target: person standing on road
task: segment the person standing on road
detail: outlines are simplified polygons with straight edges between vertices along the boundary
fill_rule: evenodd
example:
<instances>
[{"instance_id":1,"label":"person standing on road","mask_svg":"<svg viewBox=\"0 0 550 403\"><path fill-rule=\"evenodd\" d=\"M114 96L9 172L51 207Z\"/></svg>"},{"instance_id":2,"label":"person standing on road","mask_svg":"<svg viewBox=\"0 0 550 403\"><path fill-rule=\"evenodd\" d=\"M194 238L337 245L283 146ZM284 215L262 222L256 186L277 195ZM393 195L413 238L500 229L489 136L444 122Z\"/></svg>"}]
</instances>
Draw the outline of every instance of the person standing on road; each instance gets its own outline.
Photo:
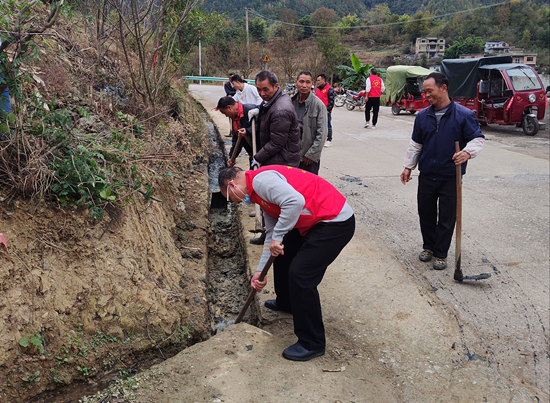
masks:
<instances>
[{"instance_id":1,"label":"person standing on road","mask_svg":"<svg viewBox=\"0 0 550 403\"><path fill-rule=\"evenodd\" d=\"M312 74L307 71L303 71L298 74L295 84L298 92L292 99L293 104L297 114L301 136L301 157L300 168L317 175L319 171L321 154L327 134L327 119L326 107L322 101L310 91L313 83Z\"/></svg>"},{"instance_id":2,"label":"person standing on road","mask_svg":"<svg viewBox=\"0 0 550 403\"><path fill-rule=\"evenodd\" d=\"M231 80L232 85L236 89L236 93L234 96L235 100L244 104L252 104L258 106L262 103L262 99L259 95L256 87L245 82L242 77L238 75L234 75Z\"/></svg>"},{"instance_id":3,"label":"person standing on road","mask_svg":"<svg viewBox=\"0 0 550 403\"><path fill-rule=\"evenodd\" d=\"M239 137L243 138L239 144L236 154L238 156L243 148L244 148L249 156L249 162L251 167L252 165L253 156L252 141L252 126L249 120L249 112L256 109L256 105L248 104L243 104L235 100L236 97L231 97L227 96L220 99L217 105L217 110L229 118L231 122L232 145L228 156L232 156L236 146ZM234 161L230 160L227 163L229 167L234 165Z\"/></svg>"},{"instance_id":4,"label":"person standing on road","mask_svg":"<svg viewBox=\"0 0 550 403\"><path fill-rule=\"evenodd\" d=\"M381 78L377 76L377 70L373 68L370 71L370 75L366 81L366 100L365 115L366 123L364 127L367 128L370 126L370 116L371 108L373 111L372 129L375 129L377 124L380 105L380 100L381 94L385 91L385 87L383 82Z\"/></svg>"},{"instance_id":5,"label":"person standing on road","mask_svg":"<svg viewBox=\"0 0 550 403\"><path fill-rule=\"evenodd\" d=\"M260 141L260 148L256 153L253 159L263 166L270 165L284 165L298 167L300 163L301 151L301 140L298 119L290 97L282 92L278 85L278 78L272 71L262 70L255 77L256 86L259 94L263 101L261 105L257 120L257 124ZM265 241L265 232L259 237L251 239L250 243L257 245L263 245Z\"/></svg>"},{"instance_id":6,"label":"person standing on road","mask_svg":"<svg viewBox=\"0 0 550 403\"><path fill-rule=\"evenodd\" d=\"M328 83L327 83L325 74L319 74L316 79L317 88L316 89L316 94L319 99L323 102L327 110L328 126L328 134L326 142L324 145L326 147L332 147L332 134L331 115L334 105L334 101L335 95L333 87Z\"/></svg>"},{"instance_id":7,"label":"person standing on road","mask_svg":"<svg viewBox=\"0 0 550 403\"><path fill-rule=\"evenodd\" d=\"M239 167L228 168L219 172L220 191L224 196L236 203L252 201L261 205L265 212L267 240L257 270L251 280L251 286L260 293L268 280L259 281L260 274L270 255L275 256L273 272L276 300L269 300L264 303L268 309L293 313L294 331L299 341L283 350L283 356L289 360L306 361L324 354L326 342L319 294L317 289L328 267L352 238L355 230L355 219L353 211L342 194L337 191L330 183L318 176L302 170L286 166L267 166L254 171L243 172Z\"/></svg>"},{"instance_id":8,"label":"person standing on road","mask_svg":"<svg viewBox=\"0 0 550 403\"><path fill-rule=\"evenodd\" d=\"M462 176L466 171L467 160L476 157L483 147L485 141L475 114L470 110L456 103L449 97L448 91L449 79L442 73L432 73L424 80L423 91L431 106L419 112L415 120L412 136L404 161L404 169L401 175L401 181L404 185L411 180L411 171L418 165L420 171L417 197L418 211L423 242L423 249L419 256L420 261L427 262L434 258L433 266L434 270L444 270L447 266L446 259L452 238L456 219L456 165L462 164ZM455 152L455 141L459 142L461 152Z\"/></svg>"},{"instance_id":9,"label":"person standing on road","mask_svg":"<svg viewBox=\"0 0 550 403\"><path fill-rule=\"evenodd\" d=\"M272 71L264 70L256 74L255 81L258 92L263 101L260 107L258 118L258 124L260 140L260 149L253 158L263 166L268 165L285 165L299 167L301 152L301 143L298 119L290 97L282 92L278 85L278 78Z\"/></svg>"},{"instance_id":10,"label":"person standing on road","mask_svg":"<svg viewBox=\"0 0 550 403\"><path fill-rule=\"evenodd\" d=\"M234 96L236 92L236 91L233 87L232 83L231 82L231 78L236 74L232 72L231 71L228 75L229 82L228 80L224 85L224 90L226 94L226 96Z\"/></svg>"}]
</instances>

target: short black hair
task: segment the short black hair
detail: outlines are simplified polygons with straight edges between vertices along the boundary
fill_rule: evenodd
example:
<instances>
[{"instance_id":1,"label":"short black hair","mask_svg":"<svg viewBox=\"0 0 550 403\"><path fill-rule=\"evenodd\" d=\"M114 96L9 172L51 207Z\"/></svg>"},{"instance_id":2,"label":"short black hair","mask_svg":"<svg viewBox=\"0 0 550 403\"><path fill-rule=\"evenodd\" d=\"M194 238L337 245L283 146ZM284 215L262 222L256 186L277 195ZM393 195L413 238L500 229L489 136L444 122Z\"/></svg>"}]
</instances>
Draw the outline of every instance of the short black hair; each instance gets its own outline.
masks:
<instances>
[{"instance_id":1,"label":"short black hair","mask_svg":"<svg viewBox=\"0 0 550 403\"><path fill-rule=\"evenodd\" d=\"M301 75L306 75L312 78L310 79L313 79L312 73L308 71L303 71L299 72L297 76L297 81L298 79Z\"/></svg>"},{"instance_id":2,"label":"short black hair","mask_svg":"<svg viewBox=\"0 0 550 403\"><path fill-rule=\"evenodd\" d=\"M235 73L234 72L230 72L229 74L228 72L228 77L231 77L235 75Z\"/></svg>"},{"instance_id":3,"label":"short black hair","mask_svg":"<svg viewBox=\"0 0 550 403\"><path fill-rule=\"evenodd\" d=\"M318 74L316 78L319 78L320 77L326 81L327 79L326 80L326 75L322 73L320 74Z\"/></svg>"},{"instance_id":4,"label":"short black hair","mask_svg":"<svg viewBox=\"0 0 550 403\"><path fill-rule=\"evenodd\" d=\"M370 71L371 74L376 75L377 74L377 70L374 68L373 67Z\"/></svg>"},{"instance_id":5,"label":"short black hair","mask_svg":"<svg viewBox=\"0 0 550 403\"><path fill-rule=\"evenodd\" d=\"M234 105L237 103L234 98L229 96L225 96L225 97L220 98L218 102L217 107L218 110L223 109L225 109L229 106Z\"/></svg>"},{"instance_id":6,"label":"short black hair","mask_svg":"<svg viewBox=\"0 0 550 403\"><path fill-rule=\"evenodd\" d=\"M239 82L244 83L244 81L242 77L238 75L235 75L231 77L230 81L233 82Z\"/></svg>"},{"instance_id":7,"label":"short black hair","mask_svg":"<svg viewBox=\"0 0 550 403\"><path fill-rule=\"evenodd\" d=\"M256 74L255 78L255 82L262 81L269 79L269 82L271 86L275 86L275 84L278 84L278 79L276 75L271 71L267 70L263 70Z\"/></svg>"},{"instance_id":8,"label":"short black hair","mask_svg":"<svg viewBox=\"0 0 550 403\"><path fill-rule=\"evenodd\" d=\"M243 171L241 168L235 166L231 167L225 168L219 171L218 178L218 183L220 187L220 189L227 186L229 182L235 179L238 174L238 173Z\"/></svg>"},{"instance_id":9,"label":"short black hair","mask_svg":"<svg viewBox=\"0 0 550 403\"><path fill-rule=\"evenodd\" d=\"M444 85L446 85L448 89L449 85L449 80L446 75L440 72L433 72L426 77L424 81L432 77L435 81L436 86L440 88Z\"/></svg>"}]
</instances>

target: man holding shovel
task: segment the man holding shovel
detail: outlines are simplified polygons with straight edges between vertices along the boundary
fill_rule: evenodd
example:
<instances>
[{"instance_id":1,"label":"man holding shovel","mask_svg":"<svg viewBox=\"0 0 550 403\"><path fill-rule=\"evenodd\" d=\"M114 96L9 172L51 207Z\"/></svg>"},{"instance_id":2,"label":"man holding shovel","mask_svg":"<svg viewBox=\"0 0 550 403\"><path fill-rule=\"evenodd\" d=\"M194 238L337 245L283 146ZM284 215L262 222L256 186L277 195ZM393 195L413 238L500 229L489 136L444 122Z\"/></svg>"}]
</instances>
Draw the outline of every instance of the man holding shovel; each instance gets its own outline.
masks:
<instances>
[{"instance_id":1,"label":"man holding shovel","mask_svg":"<svg viewBox=\"0 0 550 403\"><path fill-rule=\"evenodd\" d=\"M427 262L434 258L433 267L436 271L447 268L447 255L452 239L456 218L457 195L456 188L456 165L462 165L462 176L466 171L466 161L476 156L484 146L484 137L480 130L478 120L472 111L456 103L449 97L448 91L449 79L442 73L432 73L424 80L423 91L431 106L419 112L415 120L412 137L404 161L404 169L401 175L401 180L404 185L411 180L411 171L418 165L420 171L417 200L421 231L423 239L423 250L419 255L419 260ZM459 142L461 151L455 152L455 141Z\"/></svg>"},{"instance_id":2,"label":"man holding shovel","mask_svg":"<svg viewBox=\"0 0 550 403\"><path fill-rule=\"evenodd\" d=\"M231 123L232 145L228 155L233 156L238 156L243 148L244 147L249 156L249 162L251 166L253 160L252 137L252 129L249 117L251 111L257 111L256 106L252 104L243 104L237 101L232 97L227 96L219 99L216 109L226 116L231 119ZM232 166L235 165L235 160L231 158L228 162L228 166ZM241 141L237 141L240 136Z\"/></svg>"},{"instance_id":3,"label":"man holding shovel","mask_svg":"<svg viewBox=\"0 0 550 403\"><path fill-rule=\"evenodd\" d=\"M274 284L277 299L266 301L265 306L270 309L291 312L294 317L294 331L299 341L285 349L282 354L287 360L306 361L324 354L326 341L319 296L317 288L321 281L327 268L352 238L355 228L355 219L353 211L344 197L327 181L304 170L286 166L272 165L253 171L243 171L237 167L230 167L219 172L220 191L227 199L236 203L257 203L263 208L266 225L266 241L258 268L251 281L251 286L260 293L267 281L260 281L260 273L270 256L276 256L274 263Z\"/></svg>"}]
</instances>

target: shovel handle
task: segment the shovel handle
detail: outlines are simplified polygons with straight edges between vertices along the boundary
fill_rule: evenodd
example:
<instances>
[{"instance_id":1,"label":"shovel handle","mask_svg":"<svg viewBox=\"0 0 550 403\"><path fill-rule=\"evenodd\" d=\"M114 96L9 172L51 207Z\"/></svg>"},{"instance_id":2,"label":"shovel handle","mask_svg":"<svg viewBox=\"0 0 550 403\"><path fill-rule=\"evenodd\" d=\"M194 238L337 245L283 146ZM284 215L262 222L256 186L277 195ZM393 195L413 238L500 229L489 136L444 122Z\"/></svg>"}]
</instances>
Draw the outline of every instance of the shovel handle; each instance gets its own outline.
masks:
<instances>
[{"instance_id":1,"label":"shovel handle","mask_svg":"<svg viewBox=\"0 0 550 403\"><path fill-rule=\"evenodd\" d=\"M237 152L242 138L240 137L239 136L237 142L233 151L233 153L230 159L234 163L236 159L237 155Z\"/></svg>"},{"instance_id":2,"label":"shovel handle","mask_svg":"<svg viewBox=\"0 0 550 403\"><path fill-rule=\"evenodd\" d=\"M454 279L460 282L463 280L463 276L461 268L461 239L462 217L462 173L461 164L456 166L456 190L457 194L456 213L456 231L455 240L456 244L455 251L455 268ZM459 141L455 141L455 149L456 153L460 152Z\"/></svg>"},{"instance_id":3,"label":"shovel handle","mask_svg":"<svg viewBox=\"0 0 550 403\"><path fill-rule=\"evenodd\" d=\"M247 310L254 298L256 293L256 289L252 288L247 299L234 323L236 324L241 322ZM267 274L272 264L276 257L271 255L264 267L259 277L259 281L263 280Z\"/></svg>"}]
</instances>

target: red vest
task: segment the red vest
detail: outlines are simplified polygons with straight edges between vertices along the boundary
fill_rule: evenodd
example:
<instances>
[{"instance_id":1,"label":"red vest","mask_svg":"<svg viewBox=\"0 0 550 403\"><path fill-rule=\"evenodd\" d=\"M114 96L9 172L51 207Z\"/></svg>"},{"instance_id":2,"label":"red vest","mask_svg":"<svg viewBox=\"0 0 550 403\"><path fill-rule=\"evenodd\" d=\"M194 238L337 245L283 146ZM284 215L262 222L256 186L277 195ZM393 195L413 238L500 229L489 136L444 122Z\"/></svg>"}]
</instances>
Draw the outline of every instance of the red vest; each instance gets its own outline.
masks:
<instances>
[{"instance_id":1,"label":"red vest","mask_svg":"<svg viewBox=\"0 0 550 403\"><path fill-rule=\"evenodd\" d=\"M375 76L371 76L368 78L371 82L371 88L367 96L370 97L378 97L378 99L381 95L381 89L382 81L380 77L373 75Z\"/></svg>"},{"instance_id":2,"label":"red vest","mask_svg":"<svg viewBox=\"0 0 550 403\"><path fill-rule=\"evenodd\" d=\"M287 166L272 165L246 172L246 184L250 199L254 203L259 204L263 211L275 218L279 217L281 210L279 206L268 202L259 197L253 189L253 180L255 176L264 171L271 170L276 171L283 175L291 186L305 198L305 208L309 209L312 215L307 215L301 214L294 228L298 229L301 235L305 235L315 224L319 222L333 219L340 213L346 201L345 197L340 193L328 182L322 178L316 175L300 169Z\"/></svg>"},{"instance_id":3,"label":"red vest","mask_svg":"<svg viewBox=\"0 0 550 403\"><path fill-rule=\"evenodd\" d=\"M317 86L316 91L316 96L324 103L325 107L328 107L328 92L330 87L330 83L326 83L324 88L321 91Z\"/></svg>"}]
</instances>

